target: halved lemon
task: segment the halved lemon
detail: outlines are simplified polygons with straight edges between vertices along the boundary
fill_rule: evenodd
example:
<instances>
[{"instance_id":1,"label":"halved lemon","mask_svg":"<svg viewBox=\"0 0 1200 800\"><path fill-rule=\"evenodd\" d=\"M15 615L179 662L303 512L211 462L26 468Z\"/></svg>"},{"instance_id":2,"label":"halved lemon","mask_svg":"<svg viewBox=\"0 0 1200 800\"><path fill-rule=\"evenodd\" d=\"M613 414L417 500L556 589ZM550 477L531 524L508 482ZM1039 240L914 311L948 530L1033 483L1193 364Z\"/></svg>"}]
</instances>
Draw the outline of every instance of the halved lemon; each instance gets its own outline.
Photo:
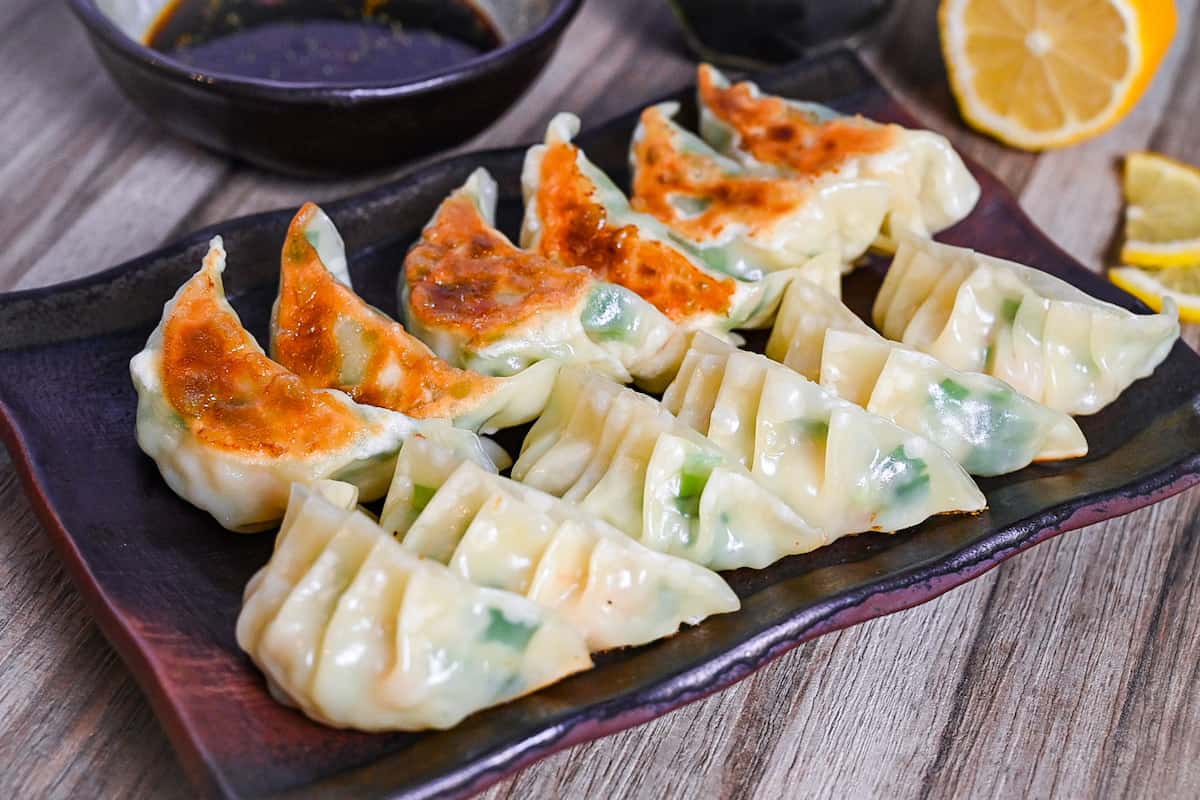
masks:
<instances>
[{"instance_id":1,"label":"halved lemon","mask_svg":"<svg viewBox=\"0 0 1200 800\"><path fill-rule=\"evenodd\" d=\"M1153 267L1170 267L1200 264L1200 169L1158 154L1141 152L1128 155L1125 160L1124 177L1124 192L1127 205L1125 213L1125 242L1121 252L1121 260L1130 264Z\"/></svg>"},{"instance_id":2,"label":"halved lemon","mask_svg":"<svg viewBox=\"0 0 1200 800\"><path fill-rule=\"evenodd\" d=\"M1180 320L1193 323L1200 322L1200 263L1178 269L1150 271L1134 267L1118 267L1109 270L1109 277L1112 282L1159 312L1171 301L1178 307Z\"/></svg>"},{"instance_id":3,"label":"halved lemon","mask_svg":"<svg viewBox=\"0 0 1200 800\"><path fill-rule=\"evenodd\" d=\"M963 115L970 125L1015 147L1032 150L1060 147L1097 135L1122 119L1140 98L1166 52L1176 28L1176 12L1172 0L941 0L939 15L940 38L953 92Z\"/></svg>"}]
</instances>

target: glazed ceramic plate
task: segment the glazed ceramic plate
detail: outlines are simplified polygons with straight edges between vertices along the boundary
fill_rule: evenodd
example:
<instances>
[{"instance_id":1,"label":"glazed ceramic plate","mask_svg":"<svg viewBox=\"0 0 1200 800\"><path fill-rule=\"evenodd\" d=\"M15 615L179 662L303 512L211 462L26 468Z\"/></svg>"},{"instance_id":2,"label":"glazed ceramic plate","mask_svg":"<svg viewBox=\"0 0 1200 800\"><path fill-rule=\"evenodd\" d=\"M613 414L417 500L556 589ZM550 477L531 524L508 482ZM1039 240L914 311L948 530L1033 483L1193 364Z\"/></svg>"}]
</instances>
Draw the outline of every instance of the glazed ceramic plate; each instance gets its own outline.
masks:
<instances>
[{"instance_id":1,"label":"glazed ceramic plate","mask_svg":"<svg viewBox=\"0 0 1200 800\"><path fill-rule=\"evenodd\" d=\"M374 80L348 83L331 80L290 83L195 67L139 43L145 32L173 0L69 0L69 5L84 26L101 63L129 100L150 118L176 135L271 170L297 174L337 176L377 169L462 143L496 121L542 72L582 0L488 0L486 16L503 40L502 45L468 60L425 75L393 76L386 71ZM266 18L285 19L293 14L311 17L313 6L322 6L327 13L357 16L356 9L432 27L444 34L477 26L472 2L359 0L206 0L204 13L218 25L238 26Z\"/></svg>"},{"instance_id":2,"label":"glazed ceramic plate","mask_svg":"<svg viewBox=\"0 0 1200 800\"><path fill-rule=\"evenodd\" d=\"M234 797L303 793L362 798L467 795L556 750L647 721L732 683L813 636L926 601L1048 537L1152 503L1194 484L1200 476L1200 359L1181 343L1149 379L1140 381L1102 413L1080 420L1092 448L1088 458L1059 465L1041 465L983 483L991 508L977 517L941 517L899 535L863 534L762 570L729 573L744 607L655 644L600 656L596 668L520 701L475 715L448 733L369 735L327 729L270 700L262 677L235 645L234 631L243 585L271 554L272 535L233 535L171 493L134 441L135 398L127 368L178 285L196 269L211 234L223 233L229 254L227 282L234 305L255 334L264 337L275 286L280 247L292 210L238 219L86 280L0 298L0 426L37 511L92 611L146 692L189 772L206 792ZM506 149L443 161L380 190L328 206L351 248L354 283L371 303L394 312L396 280L404 254L440 200L477 166L489 167L501 184L501 225L515 233L521 211L518 180L523 151ZM1040 234L996 180L976 168L984 193L973 215L942 238L1036 265L1114 303L1145 312L1137 302L1077 264ZM768 77L762 83L771 92L826 101L842 110L915 124L848 53L840 52ZM580 143L601 167L624 180L626 148L636 115L631 113L581 138ZM847 298L863 312L879 283L884 263L859 270L847 283Z\"/></svg>"}]
</instances>

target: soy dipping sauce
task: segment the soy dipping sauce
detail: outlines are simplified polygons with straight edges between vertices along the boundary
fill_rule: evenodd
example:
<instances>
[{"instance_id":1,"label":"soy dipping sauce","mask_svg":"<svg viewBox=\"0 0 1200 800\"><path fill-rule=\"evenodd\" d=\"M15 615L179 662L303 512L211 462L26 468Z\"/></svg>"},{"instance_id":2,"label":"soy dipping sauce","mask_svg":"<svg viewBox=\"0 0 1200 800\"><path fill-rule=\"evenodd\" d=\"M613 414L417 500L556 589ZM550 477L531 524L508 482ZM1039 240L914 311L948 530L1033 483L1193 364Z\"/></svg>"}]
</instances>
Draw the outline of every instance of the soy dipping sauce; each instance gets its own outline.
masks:
<instances>
[{"instance_id":1,"label":"soy dipping sauce","mask_svg":"<svg viewBox=\"0 0 1200 800\"><path fill-rule=\"evenodd\" d=\"M501 37L492 21L467 0L239 0L176 0L168 5L145 36L145 44L201 72L216 72L289 83L329 82L359 84L412 79L461 64L501 45Z\"/></svg>"}]
</instances>

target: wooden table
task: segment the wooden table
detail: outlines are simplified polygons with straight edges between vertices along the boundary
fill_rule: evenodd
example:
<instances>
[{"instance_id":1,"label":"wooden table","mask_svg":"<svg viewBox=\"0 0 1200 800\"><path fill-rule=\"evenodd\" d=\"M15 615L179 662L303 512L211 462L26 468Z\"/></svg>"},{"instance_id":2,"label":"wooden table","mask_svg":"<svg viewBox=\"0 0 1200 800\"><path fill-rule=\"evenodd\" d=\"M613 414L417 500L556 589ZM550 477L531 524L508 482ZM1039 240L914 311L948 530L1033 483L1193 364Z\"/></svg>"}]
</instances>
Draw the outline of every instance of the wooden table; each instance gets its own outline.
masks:
<instances>
[{"instance_id":1,"label":"wooden table","mask_svg":"<svg viewBox=\"0 0 1200 800\"><path fill-rule=\"evenodd\" d=\"M1064 796L1200 797L1200 492L1190 492L1148 509L1053 540L929 604L807 643L731 689L636 729L559 754L505 781L486 797ZM7 0L0 9L0 242L0 291L49 284L108 267L201 226L254 211L337 197L395 176L332 184L305 183L266 175L169 138L131 108L108 81L62 2ZM8 460L0 453L0 797L191 796L191 792L146 702L85 611L31 511ZM869 62L926 122L1000 175L1020 197L1024 207L1063 247L1096 269L1111 258L1120 212L1118 158L1129 150L1153 149L1200 164L1200 27L1196 0L1179 0L1180 24L1174 47L1146 97L1117 130L1080 146L1039 156L1011 151L965 130L953 110L937 50L932 1L912 0L865 50ZM664 0L590 0L567 34L565 45L533 91L472 147L518 144L538 139L551 111L567 108L593 124L690 81L692 65Z\"/></svg>"}]
</instances>

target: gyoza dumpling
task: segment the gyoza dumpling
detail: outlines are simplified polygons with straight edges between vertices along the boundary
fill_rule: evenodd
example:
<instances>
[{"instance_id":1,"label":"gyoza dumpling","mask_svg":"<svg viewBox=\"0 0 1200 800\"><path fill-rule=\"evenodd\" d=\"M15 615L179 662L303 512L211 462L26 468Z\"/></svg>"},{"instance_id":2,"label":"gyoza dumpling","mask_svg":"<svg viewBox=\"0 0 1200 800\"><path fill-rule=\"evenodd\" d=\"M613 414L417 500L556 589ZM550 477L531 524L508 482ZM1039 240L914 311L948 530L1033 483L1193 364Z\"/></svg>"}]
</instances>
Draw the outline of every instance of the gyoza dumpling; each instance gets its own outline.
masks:
<instances>
[{"instance_id":1,"label":"gyoza dumpling","mask_svg":"<svg viewBox=\"0 0 1200 800\"><path fill-rule=\"evenodd\" d=\"M786 292L765 349L767 357L786 364L811 380L819 380L823 341L826 331L831 329L855 333L874 334L872 329L839 300L839 296L811 282L802 279L793 281Z\"/></svg>"},{"instance_id":2,"label":"gyoza dumpling","mask_svg":"<svg viewBox=\"0 0 1200 800\"><path fill-rule=\"evenodd\" d=\"M380 523L386 530L403 534L409 530L449 475L463 463L471 463L492 474L498 474L498 467L510 466L511 462L505 461L502 466L491 454L462 438L459 432L449 428L433 429L427 427L406 440L407 447L401 448L380 518ZM444 563L452 553L448 551L441 554L422 553Z\"/></svg>"},{"instance_id":3,"label":"gyoza dumpling","mask_svg":"<svg viewBox=\"0 0 1200 800\"><path fill-rule=\"evenodd\" d=\"M511 474L519 481L575 503L655 550L675 555L716 570L765 566L787 555L811 551L831 540L749 476L745 469L700 435L678 422L652 398L621 387L598 374L568 366L561 371L545 413L529 432Z\"/></svg>"},{"instance_id":4,"label":"gyoza dumpling","mask_svg":"<svg viewBox=\"0 0 1200 800\"><path fill-rule=\"evenodd\" d=\"M697 564L646 548L625 534L569 503L481 468L471 460L463 460L429 439L414 437L407 441L398 460L396 478L385 505L384 528L391 531L393 521L404 546L417 554L447 564L452 571L476 584L516 592L561 614L583 633L592 651L641 644L674 634L682 624L697 624L709 615L736 610L741 603L719 576Z\"/></svg>"},{"instance_id":5,"label":"gyoza dumpling","mask_svg":"<svg viewBox=\"0 0 1200 800\"><path fill-rule=\"evenodd\" d=\"M914 238L903 241L876 299L872 316L883 335L930 354L956 369L982 372L1002 379L1027 396L1051 408L1071 414L1092 414L1110 403L1133 382L1150 374L1170 351L1180 331L1175 304L1168 299L1161 314L1140 315L1094 298L1068 283L1036 269L953 246Z\"/></svg>"},{"instance_id":6,"label":"gyoza dumpling","mask_svg":"<svg viewBox=\"0 0 1200 800\"><path fill-rule=\"evenodd\" d=\"M842 296L841 280L844 264L841 260L829 254L825 254L811 259L795 270L795 279L799 279L803 282L814 285L827 293L840 300ZM775 324L779 324L777 315ZM782 311L782 302L779 310Z\"/></svg>"},{"instance_id":7,"label":"gyoza dumpling","mask_svg":"<svg viewBox=\"0 0 1200 800\"><path fill-rule=\"evenodd\" d=\"M308 388L300 378L269 359L244 327L225 297L221 277L226 262L221 237L214 237L200 269L166 305L161 320L142 351L131 360L131 375L138 394L137 441L144 452L154 459L168 485L184 499L212 514L224 527L245 533L270 527L284 512L291 483L333 478L355 484L367 501L385 493L399 446L416 425L407 415L357 404L342 392Z\"/></svg>"},{"instance_id":8,"label":"gyoza dumpling","mask_svg":"<svg viewBox=\"0 0 1200 800\"><path fill-rule=\"evenodd\" d=\"M324 724L367 731L446 729L478 710L512 700L591 666L586 644L577 630L558 615L513 593L472 585L438 564L410 553L364 514L337 506L309 488L295 484L270 562L249 582L237 624L237 642L266 675L276 697Z\"/></svg>"},{"instance_id":9,"label":"gyoza dumpling","mask_svg":"<svg viewBox=\"0 0 1200 800\"><path fill-rule=\"evenodd\" d=\"M671 118L678 110L678 103L664 103L644 109L631 143L630 157L633 180L632 208L655 216L677 236L694 245L708 264L723 264L723 271L750 281L763 278L762 269L775 270L799 267L815 257L828 257L847 265L865 252L879 232L888 209L889 187L881 181L867 180L823 183L750 170L709 147L702 139L676 124Z\"/></svg>"},{"instance_id":10,"label":"gyoza dumpling","mask_svg":"<svg viewBox=\"0 0 1200 800\"><path fill-rule=\"evenodd\" d=\"M329 479L322 479L306 483L307 488L314 492L333 505L346 510L354 510L358 508L359 494L358 487L350 483ZM261 571L252 577L252 581L263 573Z\"/></svg>"},{"instance_id":11,"label":"gyoza dumpling","mask_svg":"<svg viewBox=\"0 0 1200 800\"><path fill-rule=\"evenodd\" d=\"M832 538L863 531L895 531L914 525L935 514L983 510L987 501L961 466L937 445L830 393L792 370L757 354L741 351L705 334L696 334L691 349L702 353L684 364L704 376L699 379L681 373L664 396L664 405L742 464L748 465L754 477Z\"/></svg>"},{"instance_id":12,"label":"gyoza dumpling","mask_svg":"<svg viewBox=\"0 0 1200 800\"><path fill-rule=\"evenodd\" d=\"M497 378L455 368L429 350L399 324L361 299L352 289L342 239L329 217L311 202L303 206L291 224L282 254L280 291L272 313L272 356L314 388L334 388L348 393L358 402L402 412L417 419L445 418L462 427L487 432L528 422L542 412L551 389L558 362L539 362L508 378Z\"/></svg>"},{"instance_id":13,"label":"gyoza dumpling","mask_svg":"<svg viewBox=\"0 0 1200 800\"><path fill-rule=\"evenodd\" d=\"M783 363L841 397L930 440L947 451L973 475L995 475L1016 471L1032 462L1085 456L1088 445L1076 422L1063 412L1052 410L1028 398L997 378L950 368L937 359L879 336L837 299L802 281L796 281L789 289L779 315L784 327L777 325L767 346L767 356ZM697 351L689 351L676 381L685 382Z\"/></svg>"},{"instance_id":14,"label":"gyoza dumpling","mask_svg":"<svg viewBox=\"0 0 1200 800\"><path fill-rule=\"evenodd\" d=\"M407 256L400 302L409 329L443 358L457 366L490 375L514 375L545 358L585 364L623 382L664 383L673 374L686 344L678 329L663 314L629 290L597 280L587 268L562 264L516 248L493 224L498 187L486 170L480 169L443 202Z\"/></svg>"},{"instance_id":15,"label":"gyoza dumpling","mask_svg":"<svg viewBox=\"0 0 1200 800\"><path fill-rule=\"evenodd\" d=\"M1022 468L1032 462L1076 458L1087 454L1087 442L1077 423L1065 413L1052 410L1024 396L1003 381L983 374L955 371L933 357L878 337L830 330L824 339L820 384L836 394L929 439L950 453L971 475L1002 475Z\"/></svg>"},{"instance_id":16,"label":"gyoza dumpling","mask_svg":"<svg viewBox=\"0 0 1200 800\"><path fill-rule=\"evenodd\" d=\"M923 130L909 130L894 124L880 124L859 116L842 116L821 105L762 94L754 83L744 82L732 85L716 68L702 64L697 71L701 135L711 146L751 167L770 165L789 175L803 176L822 186L867 180L886 182L890 188L889 208L882 232L893 239L906 233L929 235L962 220L977 203L980 187L944 136Z\"/></svg>"},{"instance_id":17,"label":"gyoza dumpling","mask_svg":"<svg viewBox=\"0 0 1200 800\"><path fill-rule=\"evenodd\" d=\"M705 262L701 252L671 236L665 225L650 215L633 211L621 190L570 141L579 130L579 118L566 113L556 115L548 126L545 144L532 147L527 153L522 174L525 211L521 237L522 245L558 262L587 266L597 277L635 291L685 330L704 329L722 336L733 329L766 327L772 321L784 288L792 275L790 271L771 272L748 261L737 268L748 274L766 274L760 281L738 280L733 265Z\"/></svg>"}]
</instances>

